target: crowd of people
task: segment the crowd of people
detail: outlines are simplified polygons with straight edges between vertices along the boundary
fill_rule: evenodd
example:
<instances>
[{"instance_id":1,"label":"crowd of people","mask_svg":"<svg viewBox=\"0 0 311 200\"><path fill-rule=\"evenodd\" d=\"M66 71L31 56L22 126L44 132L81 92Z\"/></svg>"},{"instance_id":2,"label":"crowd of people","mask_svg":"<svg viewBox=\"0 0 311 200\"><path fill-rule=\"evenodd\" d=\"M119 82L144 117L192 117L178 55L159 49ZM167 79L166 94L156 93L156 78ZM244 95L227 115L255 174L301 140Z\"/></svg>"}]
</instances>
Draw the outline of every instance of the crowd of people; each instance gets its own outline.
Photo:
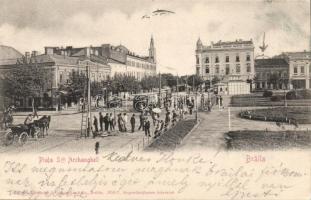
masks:
<instances>
[{"instance_id":1,"label":"crowd of people","mask_svg":"<svg viewBox=\"0 0 311 200\"><path fill-rule=\"evenodd\" d=\"M93 124L95 135L99 135L99 133L108 134L118 131L119 132L129 132L133 133L136 131L143 131L146 137L152 137L156 138L173 126L187 114L192 115L195 103L194 97L182 96L174 99L164 100L163 104L165 112L165 116L164 119L160 119L160 113L148 108L148 107L141 112L140 112L138 118L135 113L128 117L128 113L120 113L116 114L110 113L106 113L105 115L101 112L99 112L98 118L95 114L93 117ZM151 126L155 127L153 133L151 133Z\"/></svg>"}]
</instances>

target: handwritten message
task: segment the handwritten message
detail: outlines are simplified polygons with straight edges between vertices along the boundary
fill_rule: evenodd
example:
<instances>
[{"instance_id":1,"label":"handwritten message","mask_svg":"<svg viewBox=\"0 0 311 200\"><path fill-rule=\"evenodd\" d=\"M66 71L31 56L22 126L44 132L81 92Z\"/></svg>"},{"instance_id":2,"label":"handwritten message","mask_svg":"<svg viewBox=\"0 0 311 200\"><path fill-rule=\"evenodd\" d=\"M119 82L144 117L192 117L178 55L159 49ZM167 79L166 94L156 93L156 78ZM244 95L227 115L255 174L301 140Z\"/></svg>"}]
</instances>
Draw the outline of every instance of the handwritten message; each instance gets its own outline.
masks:
<instances>
[{"instance_id":1,"label":"handwritten message","mask_svg":"<svg viewBox=\"0 0 311 200\"><path fill-rule=\"evenodd\" d=\"M101 155L38 155L27 155L27 159L15 159L8 157L2 161L1 176L1 198L53 199L111 199L115 198L130 199L182 199L186 198L199 199L228 199L232 200L251 199L289 199L290 195L294 194L295 199L307 199L310 192L310 163L307 159L302 167L300 158L308 158L304 154L292 159L285 157L281 160L279 154L252 155L252 154L219 152L215 154L199 152L195 153L184 153L164 152L155 154L139 153L131 152L108 152Z\"/></svg>"}]
</instances>

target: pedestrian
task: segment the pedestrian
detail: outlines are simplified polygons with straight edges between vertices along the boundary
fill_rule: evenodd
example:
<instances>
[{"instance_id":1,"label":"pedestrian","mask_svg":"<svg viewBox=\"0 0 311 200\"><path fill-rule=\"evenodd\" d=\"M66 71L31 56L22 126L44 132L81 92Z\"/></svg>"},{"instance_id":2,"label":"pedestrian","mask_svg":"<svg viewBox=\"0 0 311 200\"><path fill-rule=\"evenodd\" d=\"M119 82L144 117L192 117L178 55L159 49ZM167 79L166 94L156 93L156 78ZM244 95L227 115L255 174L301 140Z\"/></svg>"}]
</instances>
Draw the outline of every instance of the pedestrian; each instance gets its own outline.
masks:
<instances>
[{"instance_id":1,"label":"pedestrian","mask_svg":"<svg viewBox=\"0 0 311 200\"><path fill-rule=\"evenodd\" d=\"M135 125L135 114L133 114L130 120L131 125L131 129L132 133L134 133Z\"/></svg>"},{"instance_id":2,"label":"pedestrian","mask_svg":"<svg viewBox=\"0 0 311 200\"><path fill-rule=\"evenodd\" d=\"M147 119L145 123L145 136L150 137L151 137L150 132L150 122L148 118Z\"/></svg>"},{"instance_id":3,"label":"pedestrian","mask_svg":"<svg viewBox=\"0 0 311 200\"><path fill-rule=\"evenodd\" d=\"M176 114L175 110L173 110L173 125L175 125L177 121L177 112Z\"/></svg>"},{"instance_id":4,"label":"pedestrian","mask_svg":"<svg viewBox=\"0 0 311 200\"><path fill-rule=\"evenodd\" d=\"M104 118L101 112L99 112L99 116L100 130L102 133L103 129Z\"/></svg>"},{"instance_id":5,"label":"pedestrian","mask_svg":"<svg viewBox=\"0 0 311 200\"><path fill-rule=\"evenodd\" d=\"M119 113L118 116L117 120L118 124L119 131L122 132L123 132L123 124L122 120L121 113Z\"/></svg>"},{"instance_id":6,"label":"pedestrian","mask_svg":"<svg viewBox=\"0 0 311 200\"><path fill-rule=\"evenodd\" d=\"M142 127L143 132L144 130L144 119L143 112L141 112L140 117L139 115L140 123L138 130L140 130Z\"/></svg>"},{"instance_id":7,"label":"pedestrian","mask_svg":"<svg viewBox=\"0 0 311 200\"><path fill-rule=\"evenodd\" d=\"M193 106L192 101L189 105L189 111L190 115L192 115L192 111L194 107L194 104Z\"/></svg>"},{"instance_id":8,"label":"pedestrian","mask_svg":"<svg viewBox=\"0 0 311 200\"><path fill-rule=\"evenodd\" d=\"M219 97L220 105L221 107L223 104L223 100L222 96Z\"/></svg>"},{"instance_id":9,"label":"pedestrian","mask_svg":"<svg viewBox=\"0 0 311 200\"><path fill-rule=\"evenodd\" d=\"M161 126L159 121L157 121L156 127L154 133L154 138L157 138L158 137L160 133L159 134L160 130L160 126Z\"/></svg>"},{"instance_id":10,"label":"pedestrian","mask_svg":"<svg viewBox=\"0 0 311 200\"><path fill-rule=\"evenodd\" d=\"M114 118L112 114L113 113L110 113L109 117L108 121L109 119L109 125L110 131L114 131L115 130L114 125Z\"/></svg>"},{"instance_id":11,"label":"pedestrian","mask_svg":"<svg viewBox=\"0 0 311 200\"><path fill-rule=\"evenodd\" d=\"M96 117L97 116L94 116L94 120L93 123L95 130L95 132L93 132L93 137L94 139L97 135L98 131L98 121Z\"/></svg>"},{"instance_id":12,"label":"pedestrian","mask_svg":"<svg viewBox=\"0 0 311 200\"><path fill-rule=\"evenodd\" d=\"M126 113L124 113L123 116L123 120L124 124L123 122L124 131L127 132L127 126L128 118Z\"/></svg>"},{"instance_id":13,"label":"pedestrian","mask_svg":"<svg viewBox=\"0 0 311 200\"><path fill-rule=\"evenodd\" d=\"M109 117L107 112L104 118L105 131L108 132L109 124Z\"/></svg>"},{"instance_id":14,"label":"pedestrian","mask_svg":"<svg viewBox=\"0 0 311 200\"><path fill-rule=\"evenodd\" d=\"M168 112L166 113L165 122L165 129L167 130L171 119L170 118L170 113Z\"/></svg>"}]
</instances>

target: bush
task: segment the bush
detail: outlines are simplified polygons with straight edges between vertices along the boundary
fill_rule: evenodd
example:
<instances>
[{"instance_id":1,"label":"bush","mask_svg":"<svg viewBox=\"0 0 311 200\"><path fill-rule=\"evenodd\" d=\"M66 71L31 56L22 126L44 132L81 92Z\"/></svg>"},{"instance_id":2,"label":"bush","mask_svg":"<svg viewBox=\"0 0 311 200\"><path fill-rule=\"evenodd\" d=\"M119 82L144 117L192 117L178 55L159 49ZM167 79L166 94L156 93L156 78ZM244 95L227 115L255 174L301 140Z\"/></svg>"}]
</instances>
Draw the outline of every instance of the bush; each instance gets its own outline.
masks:
<instances>
[{"instance_id":1,"label":"bush","mask_svg":"<svg viewBox=\"0 0 311 200\"><path fill-rule=\"evenodd\" d=\"M271 97L271 101L275 101L273 102L284 100L284 96L276 95L278 96L273 96Z\"/></svg>"},{"instance_id":2,"label":"bush","mask_svg":"<svg viewBox=\"0 0 311 200\"><path fill-rule=\"evenodd\" d=\"M287 91L286 98L290 100L297 99L297 94L295 90L292 90L288 92Z\"/></svg>"},{"instance_id":3,"label":"bush","mask_svg":"<svg viewBox=\"0 0 311 200\"><path fill-rule=\"evenodd\" d=\"M303 99L311 99L311 90L305 89L297 92L299 93L297 94L300 94Z\"/></svg>"},{"instance_id":4,"label":"bush","mask_svg":"<svg viewBox=\"0 0 311 200\"><path fill-rule=\"evenodd\" d=\"M271 97L273 94L273 92L271 91L265 90L263 93L263 97Z\"/></svg>"}]
</instances>

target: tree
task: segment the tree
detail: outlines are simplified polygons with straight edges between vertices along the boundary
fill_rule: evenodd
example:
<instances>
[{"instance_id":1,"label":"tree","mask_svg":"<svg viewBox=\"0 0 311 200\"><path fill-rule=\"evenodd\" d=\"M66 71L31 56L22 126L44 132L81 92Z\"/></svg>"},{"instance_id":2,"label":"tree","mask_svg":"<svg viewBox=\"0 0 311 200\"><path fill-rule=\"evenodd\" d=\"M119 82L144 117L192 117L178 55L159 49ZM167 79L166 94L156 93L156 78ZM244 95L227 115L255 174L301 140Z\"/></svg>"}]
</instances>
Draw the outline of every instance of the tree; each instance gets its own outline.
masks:
<instances>
[{"instance_id":1,"label":"tree","mask_svg":"<svg viewBox=\"0 0 311 200\"><path fill-rule=\"evenodd\" d=\"M279 87L278 83L280 83L281 77L280 78L279 74L275 73L272 73L270 76L268 82L273 84L274 88L279 89Z\"/></svg>"},{"instance_id":2,"label":"tree","mask_svg":"<svg viewBox=\"0 0 311 200\"><path fill-rule=\"evenodd\" d=\"M115 78L111 80L111 89L113 93L126 92L133 92L135 93L139 91L140 89L140 85L138 81L136 80L134 76L124 75L118 75L114 77Z\"/></svg>"},{"instance_id":3,"label":"tree","mask_svg":"<svg viewBox=\"0 0 311 200\"><path fill-rule=\"evenodd\" d=\"M144 77L140 82L140 84L142 88L142 89L147 90L152 90L154 88L158 88L159 86L159 76L147 76L149 77Z\"/></svg>"},{"instance_id":4,"label":"tree","mask_svg":"<svg viewBox=\"0 0 311 200\"><path fill-rule=\"evenodd\" d=\"M52 75L50 69L46 69L41 66L37 66L36 64L32 64L22 63L24 64L19 64L7 71L3 73L2 80L1 80L3 87L2 89L3 95L13 100L16 97L25 97L23 98L30 97L32 100L32 104L33 110L36 105L34 101L35 97L43 97L43 94L51 87L52 79Z\"/></svg>"},{"instance_id":5,"label":"tree","mask_svg":"<svg viewBox=\"0 0 311 200\"><path fill-rule=\"evenodd\" d=\"M193 75L189 76L187 82L189 83L187 84L195 87L193 88L198 88L198 86L200 86L203 82L203 80L200 76L196 75Z\"/></svg>"}]
</instances>

